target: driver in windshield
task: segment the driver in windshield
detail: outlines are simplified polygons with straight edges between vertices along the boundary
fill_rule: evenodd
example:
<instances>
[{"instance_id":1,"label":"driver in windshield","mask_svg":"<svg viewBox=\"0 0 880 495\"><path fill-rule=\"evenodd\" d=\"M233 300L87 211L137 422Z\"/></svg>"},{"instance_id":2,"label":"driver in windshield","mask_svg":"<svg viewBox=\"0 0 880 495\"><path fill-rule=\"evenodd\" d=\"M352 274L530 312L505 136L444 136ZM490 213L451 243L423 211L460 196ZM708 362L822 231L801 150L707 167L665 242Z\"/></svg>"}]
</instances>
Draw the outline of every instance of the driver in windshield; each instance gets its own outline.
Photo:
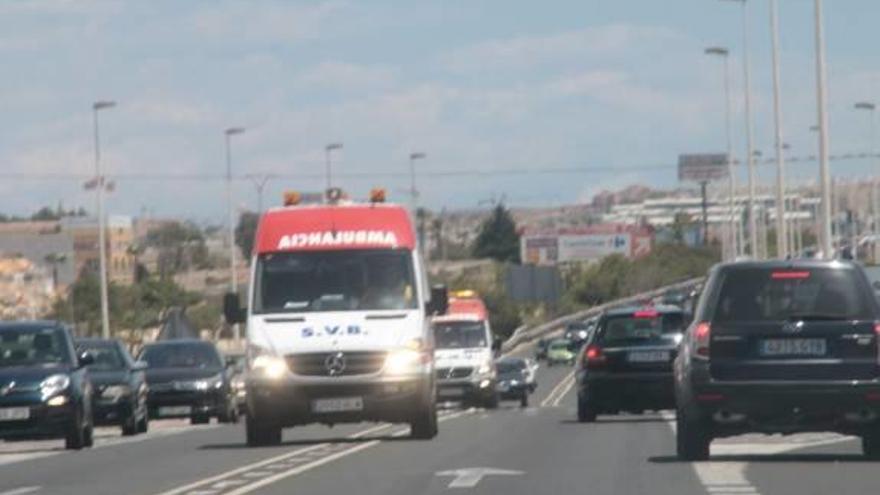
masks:
<instances>
[{"instance_id":1,"label":"driver in windshield","mask_svg":"<svg viewBox=\"0 0 880 495\"><path fill-rule=\"evenodd\" d=\"M405 309L411 306L413 291L407 280L406 273L402 266L398 263L382 263L380 259L368 266L369 274L369 281L364 293L361 305L363 309Z\"/></svg>"}]
</instances>

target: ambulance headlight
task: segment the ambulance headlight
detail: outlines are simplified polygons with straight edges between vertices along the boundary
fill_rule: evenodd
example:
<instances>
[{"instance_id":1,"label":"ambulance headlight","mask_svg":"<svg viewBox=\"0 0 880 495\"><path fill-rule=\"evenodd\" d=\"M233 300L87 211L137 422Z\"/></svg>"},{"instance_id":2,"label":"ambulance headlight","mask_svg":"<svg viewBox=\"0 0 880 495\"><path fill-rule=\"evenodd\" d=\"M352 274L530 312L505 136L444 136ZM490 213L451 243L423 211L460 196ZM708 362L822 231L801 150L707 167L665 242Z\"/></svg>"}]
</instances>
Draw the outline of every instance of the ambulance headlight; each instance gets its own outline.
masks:
<instances>
[{"instance_id":1,"label":"ambulance headlight","mask_svg":"<svg viewBox=\"0 0 880 495\"><path fill-rule=\"evenodd\" d=\"M288 368L286 361L282 357L267 355L260 355L253 359L251 366L251 370L258 376L270 379L279 379L286 375Z\"/></svg>"},{"instance_id":2,"label":"ambulance headlight","mask_svg":"<svg viewBox=\"0 0 880 495\"><path fill-rule=\"evenodd\" d=\"M423 353L410 349L399 349L389 353L385 362L385 372L392 375L396 375L414 373L421 371L421 366L423 362Z\"/></svg>"}]
</instances>

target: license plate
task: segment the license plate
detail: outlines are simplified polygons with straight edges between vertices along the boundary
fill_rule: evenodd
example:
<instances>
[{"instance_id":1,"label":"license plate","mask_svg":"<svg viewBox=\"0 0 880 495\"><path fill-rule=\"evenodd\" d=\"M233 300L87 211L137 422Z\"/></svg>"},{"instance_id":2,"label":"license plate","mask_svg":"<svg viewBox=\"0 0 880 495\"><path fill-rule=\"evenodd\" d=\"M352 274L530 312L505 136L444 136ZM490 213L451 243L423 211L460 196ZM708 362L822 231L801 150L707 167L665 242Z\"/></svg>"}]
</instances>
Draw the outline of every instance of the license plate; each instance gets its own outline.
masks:
<instances>
[{"instance_id":1,"label":"license plate","mask_svg":"<svg viewBox=\"0 0 880 495\"><path fill-rule=\"evenodd\" d=\"M30 409L26 407L22 407L18 408L0 408L0 421L15 421L26 420L30 418Z\"/></svg>"},{"instance_id":2,"label":"license plate","mask_svg":"<svg viewBox=\"0 0 880 495\"><path fill-rule=\"evenodd\" d=\"M760 355L768 357L785 356L825 356L827 351L825 339L813 339L805 338L803 339L765 339L760 342L759 351Z\"/></svg>"},{"instance_id":3,"label":"license plate","mask_svg":"<svg viewBox=\"0 0 880 495\"><path fill-rule=\"evenodd\" d=\"M636 351L627 353L627 361L635 363L646 363L667 362L670 358L670 353L667 351Z\"/></svg>"},{"instance_id":4,"label":"license plate","mask_svg":"<svg viewBox=\"0 0 880 495\"><path fill-rule=\"evenodd\" d=\"M459 397L463 395L464 391L460 388L441 388L437 390L438 397L450 398Z\"/></svg>"},{"instance_id":5,"label":"license plate","mask_svg":"<svg viewBox=\"0 0 880 495\"><path fill-rule=\"evenodd\" d=\"M348 398L317 399L312 402L312 411L316 413L329 413L340 412L359 411L363 410L363 399L360 397L351 397Z\"/></svg>"},{"instance_id":6,"label":"license plate","mask_svg":"<svg viewBox=\"0 0 880 495\"><path fill-rule=\"evenodd\" d=\"M191 406L169 406L165 407L159 407L158 412L159 416L185 416L190 415L192 410Z\"/></svg>"}]
</instances>

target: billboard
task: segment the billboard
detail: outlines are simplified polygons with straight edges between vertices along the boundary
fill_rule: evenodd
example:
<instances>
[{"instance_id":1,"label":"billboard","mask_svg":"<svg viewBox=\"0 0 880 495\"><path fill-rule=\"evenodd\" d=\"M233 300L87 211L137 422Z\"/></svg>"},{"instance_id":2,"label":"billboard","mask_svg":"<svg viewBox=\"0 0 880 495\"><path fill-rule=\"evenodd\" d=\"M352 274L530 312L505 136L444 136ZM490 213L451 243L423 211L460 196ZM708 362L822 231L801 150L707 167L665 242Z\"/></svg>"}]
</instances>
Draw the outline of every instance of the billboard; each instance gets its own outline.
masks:
<instances>
[{"instance_id":1,"label":"billboard","mask_svg":"<svg viewBox=\"0 0 880 495\"><path fill-rule=\"evenodd\" d=\"M556 232L524 233L521 238L521 258L524 263L543 265L572 262L594 261L613 254L618 254L631 258L639 257L650 253L653 241L653 233L649 230L637 227L608 228L608 226L598 226L594 229L589 228L572 231L563 230Z\"/></svg>"},{"instance_id":2,"label":"billboard","mask_svg":"<svg viewBox=\"0 0 880 495\"><path fill-rule=\"evenodd\" d=\"M679 155L678 168L678 177L680 181L709 182L725 178L728 176L728 155L724 153L705 153L703 154L685 154Z\"/></svg>"}]
</instances>

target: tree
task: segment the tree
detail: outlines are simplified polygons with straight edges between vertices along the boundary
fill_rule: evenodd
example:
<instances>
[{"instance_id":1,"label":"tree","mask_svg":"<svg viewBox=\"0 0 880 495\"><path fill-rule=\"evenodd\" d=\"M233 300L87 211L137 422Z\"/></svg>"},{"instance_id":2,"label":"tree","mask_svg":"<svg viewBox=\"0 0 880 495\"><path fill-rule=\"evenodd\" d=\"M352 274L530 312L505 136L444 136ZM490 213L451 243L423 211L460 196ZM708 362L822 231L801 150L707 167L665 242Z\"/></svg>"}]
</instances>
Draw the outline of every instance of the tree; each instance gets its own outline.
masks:
<instances>
[{"instance_id":1,"label":"tree","mask_svg":"<svg viewBox=\"0 0 880 495\"><path fill-rule=\"evenodd\" d=\"M472 250L474 256L480 258L490 258L504 262L520 262L520 255L519 236L515 222L509 210L505 208L503 204L498 204L494 209L490 217L484 221L480 228L479 234L475 240Z\"/></svg>"},{"instance_id":2,"label":"tree","mask_svg":"<svg viewBox=\"0 0 880 495\"><path fill-rule=\"evenodd\" d=\"M175 272L188 269L194 264L201 266L207 258L207 250L202 232L194 224L177 222L168 222L149 231L146 236L145 245L158 249L158 269L160 278L165 279L169 277Z\"/></svg>"},{"instance_id":3,"label":"tree","mask_svg":"<svg viewBox=\"0 0 880 495\"><path fill-rule=\"evenodd\" d=\"M259 221L259 214L252 212L242 212L240 216L238 224L235 231L236 243L240 250L245 260L250 260L253 250L255 239L256 231Z\"/></svg>"}]
</instances>

